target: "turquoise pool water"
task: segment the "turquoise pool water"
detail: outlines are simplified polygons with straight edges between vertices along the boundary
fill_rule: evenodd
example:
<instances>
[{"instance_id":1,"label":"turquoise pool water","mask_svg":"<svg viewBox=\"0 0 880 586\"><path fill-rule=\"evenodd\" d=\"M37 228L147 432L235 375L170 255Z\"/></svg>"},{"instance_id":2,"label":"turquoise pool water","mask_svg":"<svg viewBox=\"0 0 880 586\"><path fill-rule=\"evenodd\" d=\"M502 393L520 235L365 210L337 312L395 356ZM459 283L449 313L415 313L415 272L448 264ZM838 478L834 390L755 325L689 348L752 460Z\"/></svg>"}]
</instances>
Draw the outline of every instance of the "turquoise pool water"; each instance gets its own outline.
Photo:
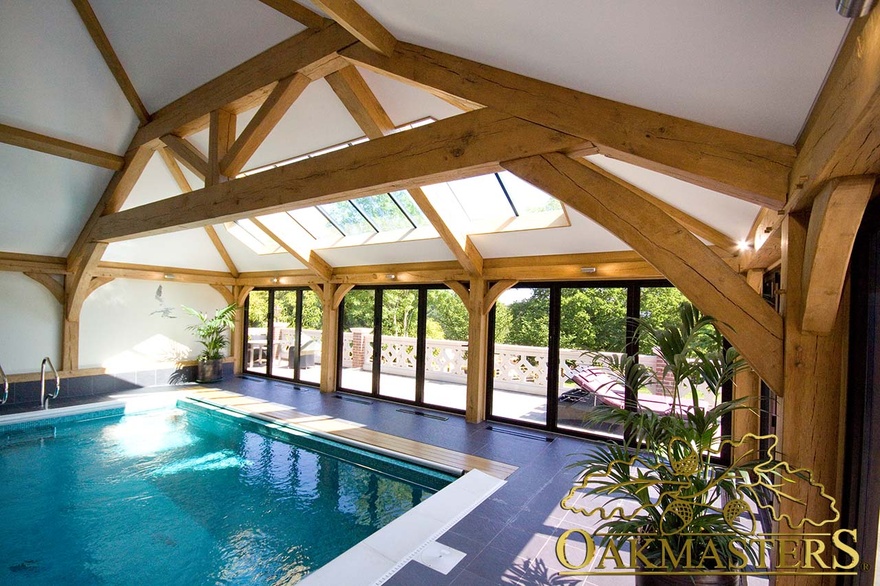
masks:
<instances>
[{"instance_id":1,"label":"turquoise pool water","mask_svg":"<svg viewBox=\"0 0 880 586\"><path fill-rule=\"evenodd\" d=\"M0 432L0 585L260 584L294 583L402 514L451 481L451 477L305 435L294 435L285 441L264 435L271 432L254 423L230 421L231 417L171 410Z\"/></svg>"}]
</instances>

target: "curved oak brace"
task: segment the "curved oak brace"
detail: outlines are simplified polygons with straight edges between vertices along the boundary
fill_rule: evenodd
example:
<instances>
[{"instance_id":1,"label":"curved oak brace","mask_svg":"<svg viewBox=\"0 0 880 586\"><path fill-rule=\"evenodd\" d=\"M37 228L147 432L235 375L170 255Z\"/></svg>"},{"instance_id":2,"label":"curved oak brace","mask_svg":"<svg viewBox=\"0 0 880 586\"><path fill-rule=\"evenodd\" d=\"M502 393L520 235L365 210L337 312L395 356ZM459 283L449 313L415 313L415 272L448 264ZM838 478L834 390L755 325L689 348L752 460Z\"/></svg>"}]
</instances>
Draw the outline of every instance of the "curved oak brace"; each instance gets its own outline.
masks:
<instances>
[{"instance_id":1,"label":"curved oak brace","mask_svg":"<svg viewBox=\"0 0 880 586\"><path fill-rule=\"evenodd\" d=\"M209 285L222 296L227 304L227 305L235 303L235 298L233 293L230 289L225 286L216 284Z\"/></svg>"},{"instance_id":2,"label":"curved oak brace","mask_svg":"<svg viewBox=\"0 0 880 586\"><path fill-rule=\"evenodd\" d=\"M48 274L44 273L37 273L25 272L24 275L39 283L45 287L61 305L63 305L65 296L64 291L64 287L61 282L58 281Z\"/></svg>"},{"instance_id":3,"label":"curved oak brace","mask_svg":"<svg viewBox=\"0 0 880 586\"><path fill-rule=\"evenodd\" d=\"M492 286L486 294L484 298L482 312L487 315L494 305L499 297L507 290L516 284L519 281L513 280L501 280L492 285Z\"/></svg>"},{"instance_id":4,"label":"curved oak brace","mask_svg":"<svg viewBox=\"0 0 880 586\"><path fill-rule=\"evenodd\" d=\"M686 229L659 208L617 182L612 181L563 155L557 153L505 162L502 166L596 221L629 245L662 273L705 313L719 319L722 331L772 389L781 392L783 386L783 319L732 269L717 255Z\"/></svg>"},{"instance_id":5,"label":"curved oak brace","mask_svg":"<svg viewBox=\"0 0 880 586\"><path fill-rule=\"evenodd\" d=\"M353 289L355 285L351 283L344 283L338 285L332 299L332 308L337 309L339 308L346 294Z\"/></svg>"},{"instance_id":6,"label":"curved oak brace","mask_svg":"<svg viewBox=\"0 0 880 586\"><path fill-rule=\"evenodd\" d=\"M804 303L803 308L802 331L823 335L830 333L837 316L853 246L864 212L871 197L875 183L875 176L860 176L831 181L815 200L809 220L805 252L803 274Z\"/></svg>"}]
</instances>

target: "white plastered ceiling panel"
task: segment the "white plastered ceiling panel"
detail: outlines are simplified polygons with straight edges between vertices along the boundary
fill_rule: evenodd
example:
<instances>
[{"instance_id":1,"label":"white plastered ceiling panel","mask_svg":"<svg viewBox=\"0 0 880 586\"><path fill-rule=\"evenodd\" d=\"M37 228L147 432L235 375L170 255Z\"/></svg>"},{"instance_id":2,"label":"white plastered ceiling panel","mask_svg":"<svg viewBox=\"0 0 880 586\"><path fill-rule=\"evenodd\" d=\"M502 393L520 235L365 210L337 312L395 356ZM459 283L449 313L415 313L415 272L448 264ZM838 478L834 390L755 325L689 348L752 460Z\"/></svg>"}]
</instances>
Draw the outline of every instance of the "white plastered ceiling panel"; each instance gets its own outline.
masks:
<instances>
[{"instance_id":1,"label":"white plastered ceiling panel","mask_svg":"<svg viewBox=\"0 0 880 586\"><path fill-rule=\"evenodd\" d=\"M153 153L144 170L121 208L123 210L144 205L179 195L181 191L161 157L158 153Z\"/></svg>"},{"instance_id":2,"label":"white plastered ceiling panel","mask_svg":"<svg viewBox=\"0 0 880 586\"><path fill-rule=\"evenodd\" d=\"M113 172L81 163L7 145L0 143L0 168L2 172L0 183L0 218L4 219L0 233L0 251L56 256L66 256L99 199Z\"/></svg>"},{"instance_id":3,"label":"white plastered ceiling panel","mask_svg":"<svg viewBox=\"0 0 880 586\"><path fill-rule=\"evenodd\" d=\"M200 228L111 243L102 257L102 261L195 269L228 272L226 266L204 229Z\"/></svg>"},{"instance_id":4,"label":"white plastered ceiling panel","mask_svg":"<svg viewBox=\"0 0 880 586\"><path fill-rule=\"evenodd\" d=\"M89 35L72 3L43 0L5 0L0 7L0 123L117 154L124 152L137 126L137 119Z\"/></svg>"},{"instance_id":5,"label":"white plastered ceiling panel","mask_svg":"<svg viewBox=\"0 0 880 586\"><path fill-rule=\"evenodd\" d=\"M367 244L359 246L322 249L315 251L332 266L363 266L368 265L443 261L456 260L448 248L438 237L433 239L415 240L382 244Z\"/></svg>"},{"instance_id":6,"label":"white plastered ceiling panel","mask_svg":"<svg viewBox=\"0 0 880 586\"><path fill-rule=\"evenodd\" d=\"M397 38L588 93L768 139L794 144L850 22L836 14L832 0L799 0L756 2L751 0L654 2L606 0L542 2L537 10L535 0L463 0L450 6L431 0L363 0L359 3Z\"/></svg>"},{"instance_id":7,"label":"white plastered ceiling panel","mask_svg":"<svg viewBox=\"0 0 880 586\"><path fill-rule=\"evenodd\" d=\"M672 177L621 161L600 155L590 155L587 159L618 177L660 199L736 240L746 239L759 210L760 206L683 181Z\"/></svg>"},{"instance_id":8,"label":"white plastered ceiling panel","mask_svg":"<svg viewBox=\"0 0 880 586\"><path fill-rule=\"evenodd\" d=\"M247 170L257 168L362 137L363 133L326 81L322 79L310 83L255 152L243 169ZM237 131L244 129L257 110L253 109L238 116L237 123Z\"/></svg>"},{"instance_id":9,"label":"white plastered ceiling panel","mask_svg":"<svg viewBox=\"0 0 880 586\"><path fill-rule=\"evenodd\" d=\"M594 221L566 206L571 226L553 228L471 235L471 239L484 258L492 258L600 252L630 250L629 246Z\"/></svg>"},{"instance_id":10,"label":"white plastered ceiling panel","mask_svg":"<svg viewBox=\"0 0 880 586\"><path fill-rule=\"evenodd\" d=\"M459 114L461 110L424 90L363 68L358 68L365 81L396 126L401 126L428 117L432 117L438 120Z\"/></svg>"},{"instance_id":11,"label":"white plastered ceiling panel","mask_svg":"<svg viewBox=\"0 0 880 586\"><path fill-rule=\"evenodd\" d=\"M143 2L122 2L118 0L91 0L91 4L121 62L147 109L151 113L272 46L303 30L304 26L257 1L225 0L151 0ZM43 12L50 12L55 8L46 8Z\"/></svg>"}]
</instances>

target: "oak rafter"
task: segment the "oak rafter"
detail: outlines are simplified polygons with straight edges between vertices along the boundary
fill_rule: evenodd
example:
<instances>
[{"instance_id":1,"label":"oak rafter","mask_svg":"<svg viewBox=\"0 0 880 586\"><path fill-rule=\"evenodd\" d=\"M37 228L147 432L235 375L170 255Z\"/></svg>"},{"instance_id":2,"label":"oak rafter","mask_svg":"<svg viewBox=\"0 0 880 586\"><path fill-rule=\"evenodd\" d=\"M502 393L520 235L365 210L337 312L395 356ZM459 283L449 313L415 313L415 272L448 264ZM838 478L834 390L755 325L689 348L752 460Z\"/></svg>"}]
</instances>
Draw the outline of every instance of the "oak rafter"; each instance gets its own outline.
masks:
<instances>
[{"instance_id":1,"label":"oak rafter","mask_svg":"<svg viewBox=\"0 0 880 586\"><path fill-rule=\"evenodd\" d=\"M383 56L360 44L341 50L340 54L354 63L474 102L592 142L602 153L724 193L776 209L785 205L788 188L788 175L796 153L793 147L605 99L418 46L399 42L392 57Z\"/></svg>"}]
</instances>

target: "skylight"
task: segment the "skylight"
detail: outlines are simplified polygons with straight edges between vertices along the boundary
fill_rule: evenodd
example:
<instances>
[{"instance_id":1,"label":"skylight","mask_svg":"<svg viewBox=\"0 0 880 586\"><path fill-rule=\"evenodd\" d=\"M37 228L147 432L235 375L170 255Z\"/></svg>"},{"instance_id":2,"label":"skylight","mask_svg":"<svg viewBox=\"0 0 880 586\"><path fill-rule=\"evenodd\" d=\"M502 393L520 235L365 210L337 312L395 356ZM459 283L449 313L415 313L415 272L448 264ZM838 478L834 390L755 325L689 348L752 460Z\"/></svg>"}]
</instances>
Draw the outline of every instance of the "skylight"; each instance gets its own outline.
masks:
<instances>
[{"instance_id":1,"label":"skylight","mask_svg":"<svg viewBox=\"0 0 880 586\"><path fill-rule=\"evenodd\" d=\"M409 219L400 207L388 193L356 199L351 202L370 222L378 231L390 231L404 229L411 229L416 227Z\"/></svg>"},{"instance_id":2,"label":"skylight","mask_svg":"<svg viewBox=\"0 0 880 586\"><path fill-rule=\"evenodd\" d=\"M562 207L559 201L538 188L507 171L496 174L499 179L517 212L517 215L531 214L549 211L562 212Z\"/></svg>"},{"instance_id":3,"label":"skylight","mask_svg":"<svg viewBox=\"0 0 880 586\"><path fill-rule=\"evenodd\" d=\"M283 251L282 247L269 236L259 228L249 219L242 219L232 222L226 222L224 225L228 232L256 253L261 255L278 253Z\"/></svg>"},{"instance_id":4,"label":"skylight","mask_svg":"<svg viewBox=\"0 0 880 586\"><path fill-rule=\"evenodd\" d=\"M329 221L346 236L368 233L375 233L379 230L372 225L365 215L348 201L343 202L338 202L316 206L318 210L324 213Z\"/></svg>"},{"instance_id":5,"label":"skylight","mask_svg":"<svg viewBox=\"0 0 880 586\"><path fill-rule=\"evenodd\" d=\"M461 207L471 222L477 222L487 220L494 220L512 217L516 215L509 202L495 174L489 174L460 180L452 181L447 183Z\"/></svg>"}]
</instances>

